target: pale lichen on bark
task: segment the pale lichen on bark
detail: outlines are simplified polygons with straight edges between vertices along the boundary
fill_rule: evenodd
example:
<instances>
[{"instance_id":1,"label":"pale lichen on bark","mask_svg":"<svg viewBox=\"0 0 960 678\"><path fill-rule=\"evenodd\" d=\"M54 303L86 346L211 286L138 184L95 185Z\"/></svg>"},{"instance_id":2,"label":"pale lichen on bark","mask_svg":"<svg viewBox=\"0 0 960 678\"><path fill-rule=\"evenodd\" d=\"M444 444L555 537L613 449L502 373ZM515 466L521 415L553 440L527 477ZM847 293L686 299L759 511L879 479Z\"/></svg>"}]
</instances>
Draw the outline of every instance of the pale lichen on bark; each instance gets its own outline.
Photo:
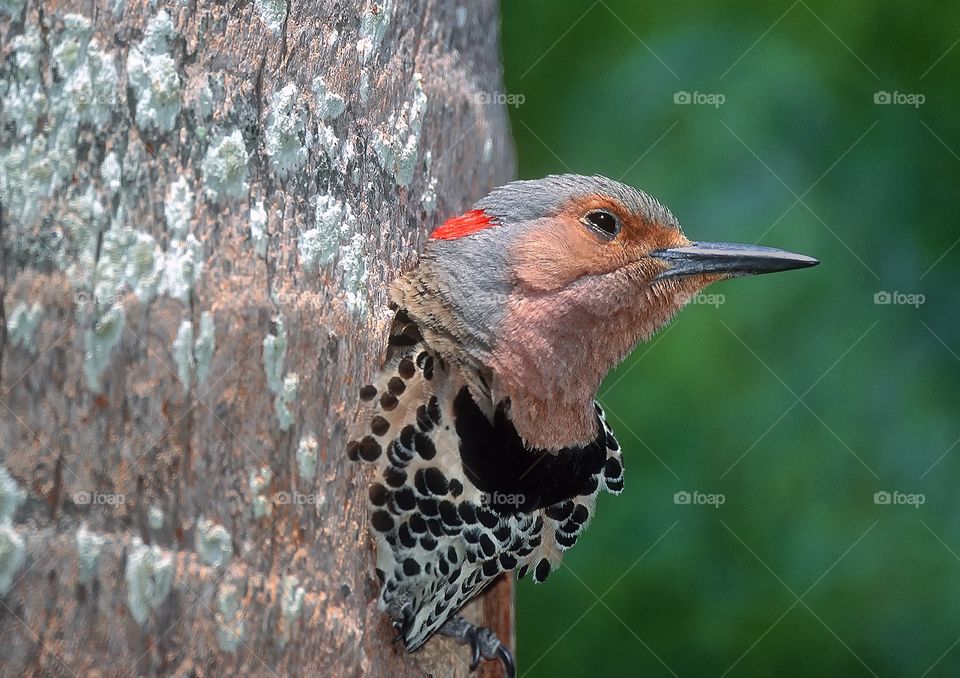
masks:
<instances>
[{"instance_id":1,"label":"pale lichen on bark","mask_svg":"<svg viewBox=\"0 0 960 678\"><path fill-rule=\"evenodd\" d=\"M356 389L377 367L387 323L386 285L402 266L411 264L435 217L462 209L513 172L504 111L477 103L476 92L500 90L495 3L409 2L337 1L299 5L269 0L235 4L102 0L0 1L0 359L0 626L11 640L3 658L10 671L70 675L102 670L102 656L137 674L223 671L418 676L417 661L464 674L464 651L407 658L390 643L390 630L373 602L376 588L366 531L364 480L342 453Z\"/></svg>"}]
</instances>

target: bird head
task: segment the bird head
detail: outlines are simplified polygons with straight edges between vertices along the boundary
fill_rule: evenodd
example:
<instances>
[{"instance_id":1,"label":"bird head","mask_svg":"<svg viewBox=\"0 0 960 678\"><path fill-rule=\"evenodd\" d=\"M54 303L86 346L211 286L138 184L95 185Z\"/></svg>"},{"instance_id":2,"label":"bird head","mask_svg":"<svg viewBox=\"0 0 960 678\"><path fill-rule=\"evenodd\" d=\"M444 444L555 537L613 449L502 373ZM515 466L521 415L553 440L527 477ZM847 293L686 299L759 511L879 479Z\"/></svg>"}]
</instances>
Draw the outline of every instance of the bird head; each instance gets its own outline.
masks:
<instances>
[{"instance_id":1,"label":"bird head","mask_svg":"<svg viewBox=\"0 0 960 678\"><path fill-rule=\"evenodd\" d=\"M417 322L428 344L455 367L481 370L491 405L507 401L515 427L528 444L550 450L590 441L596 433L592 403L602 378L636 346L662 327L705 286L722 279L817 265L814 258L762 246L689 241L671 212L649 194L601 176L559 175L531 181L516 181L494 190L464 215L449 220L433 231L416 269L399 280L392 290L393 300Z\"/></svg>"}]
</instances>

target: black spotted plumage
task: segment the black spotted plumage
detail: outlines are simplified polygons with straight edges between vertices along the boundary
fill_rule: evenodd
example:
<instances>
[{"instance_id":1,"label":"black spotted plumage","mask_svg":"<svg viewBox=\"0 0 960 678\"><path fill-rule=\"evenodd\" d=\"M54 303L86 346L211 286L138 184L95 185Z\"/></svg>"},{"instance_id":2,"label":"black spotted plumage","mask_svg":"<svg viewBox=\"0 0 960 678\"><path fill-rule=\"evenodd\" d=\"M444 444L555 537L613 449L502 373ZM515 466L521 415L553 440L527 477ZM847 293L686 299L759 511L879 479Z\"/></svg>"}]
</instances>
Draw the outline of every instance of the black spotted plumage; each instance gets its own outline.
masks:
<instances>
[{"instance_id":1,"label":"black spotted plumage","mask_svg":"<svg viewBox=\"0 0 960 678\"><path fill-rule=\"evenodd\" d=\"M367 436L360 441L359 440L358 455L364 460L370 462L374 461L382 454L382 449L379 443L374 438Z\"/></svg>"},{"instance_id":2,"label":"black spotted plumage","mask_svg":"<svg viewBox=\"0 0 960 678\"><path fill-rule=\"evenodd\" d=\"M404 357L399 361L397 370L399 375L404 379L411 379L415 373L415 366L413 361L408 357Z\"/></svg>"},{"instance_id":3,"label":"black spotted plumage","mask_svg":"<svg viewBox=\"0 0 960 678\"><path fill-rule=\"evenodd\" d=\"M383 506L386 502L388 494L388 490L380 482L371 484L368 494L371 505L376 506Z\"/></svg>"},{"instance_id":4,"label":"black spotted plumage","mask_svg":"<svg viewBox=\"0 0 960 678\"><path fill-rule=\"evenodd\" d=\"M349 458L373 465L375 478L369 486L370 523L378 544L377 570L382 580L380 606L391 615L409 651L419 647L463 606L502 573L515 570L542 583L557 566L564 550L576 543L590 519L599 490L622 491L623 469L619 447L604 419L602 407L596 405L597 435L589 445L548 452L526 448L512 425L507 402L493 409L492 419L482 412L466 382L425 346L419 331L402 312L398 312L391 334L388 362L379 380L360 389L367 427L347 448ZM481 389L490 390L483 375L477 375Z\"/></svg>"},{"instance_id":5,"label":"black spotted plumage","mask_svg":"<svg viewBox=\"0 0 960 678\"><path fill-rule=\"evenodd\" d=\"M388 392L382 394L380 400L380 406L385 412L389 412L393 410L397 405L399 401L397 397L392 394Z\"/></svg>"},{"instance_id":6,"label":"black spotted plumage","mask_svg":"<svg viewBox=\"0 0 960 678\"><path fill-rule=\"evenodd\" d=\"M394 468L389 468L384 470L383 477L387 484L393 487L402 487L406 481L407 475L402 469Z\"/></svg>"},{"instance_id":7,"label":"black spotted plumage","mask_svg":"<svg viewBox=\"0 0 960 678\"><path fill-rule=\"evenodd\" d=\"M537 563L535 567L534 574L535 580L542 583L548 578L551 570L550 562L545 558L541 558Z\"/></svg>"},{"instance_id":8,"label":"black spotted plumage","mask_svg":"<svg viewBox=\"0 0 960 678\"><path fill-rule=\"evenodd\" d=\"M382 416L376 414L371 421L371 432L377 436L384 436L389 430L389 421Z\"/></svg>"}]
</instances>

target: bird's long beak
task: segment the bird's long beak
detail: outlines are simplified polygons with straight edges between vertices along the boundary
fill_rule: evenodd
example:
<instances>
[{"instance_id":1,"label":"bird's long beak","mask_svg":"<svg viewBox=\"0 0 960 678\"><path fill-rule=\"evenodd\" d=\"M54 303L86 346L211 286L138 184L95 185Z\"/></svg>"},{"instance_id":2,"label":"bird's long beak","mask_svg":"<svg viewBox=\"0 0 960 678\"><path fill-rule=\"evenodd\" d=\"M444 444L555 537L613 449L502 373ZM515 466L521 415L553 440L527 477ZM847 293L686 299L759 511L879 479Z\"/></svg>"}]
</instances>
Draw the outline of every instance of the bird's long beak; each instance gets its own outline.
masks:
<instances>
[{"instance_id":1,"label":"bird's long beak","mask_svg":"<svg viewBox=\"0 0 960 678\"><path fill-rule=\"evenodd\" d=\"M749 275L775 272L814 266L820 263L817 259L807 256L778 249L754 245L731 243L695 242L688 246L653 251L649 255L670 263L670 268L659 275L657 279L715 273L725 273L731 275Z\"/></svg>"}]
</instances>

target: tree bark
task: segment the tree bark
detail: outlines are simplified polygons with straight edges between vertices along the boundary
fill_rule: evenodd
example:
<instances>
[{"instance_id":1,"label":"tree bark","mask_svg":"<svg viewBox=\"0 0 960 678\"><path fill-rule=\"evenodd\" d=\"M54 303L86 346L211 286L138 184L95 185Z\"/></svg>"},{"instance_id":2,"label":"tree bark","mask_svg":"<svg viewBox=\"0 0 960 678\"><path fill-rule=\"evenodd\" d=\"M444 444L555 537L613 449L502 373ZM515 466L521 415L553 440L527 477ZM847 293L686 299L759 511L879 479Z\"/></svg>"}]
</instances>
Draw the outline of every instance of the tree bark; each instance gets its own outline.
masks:
<instances>
[{"instance_id":1,"label":"tree bark","mask_svg":"<svg viewBox=\"0 0 960 678\"><path fill-rule=\"evenodd\" d=\"M0 0L0 528L0 672L9 675L255 675L406 676L467 674L467 650L437 638L413 656L403 652L375 601L377 590L365 508L366 476L343 453L357 391L379 368L388 325L386 285L415 258L431 228L513 174L506 113L486 95L501 91L496 3L447 0L199 3L189 0ZM504 582L468 611L512 644L512 590Z\"/></svg>"}]
</instances>

